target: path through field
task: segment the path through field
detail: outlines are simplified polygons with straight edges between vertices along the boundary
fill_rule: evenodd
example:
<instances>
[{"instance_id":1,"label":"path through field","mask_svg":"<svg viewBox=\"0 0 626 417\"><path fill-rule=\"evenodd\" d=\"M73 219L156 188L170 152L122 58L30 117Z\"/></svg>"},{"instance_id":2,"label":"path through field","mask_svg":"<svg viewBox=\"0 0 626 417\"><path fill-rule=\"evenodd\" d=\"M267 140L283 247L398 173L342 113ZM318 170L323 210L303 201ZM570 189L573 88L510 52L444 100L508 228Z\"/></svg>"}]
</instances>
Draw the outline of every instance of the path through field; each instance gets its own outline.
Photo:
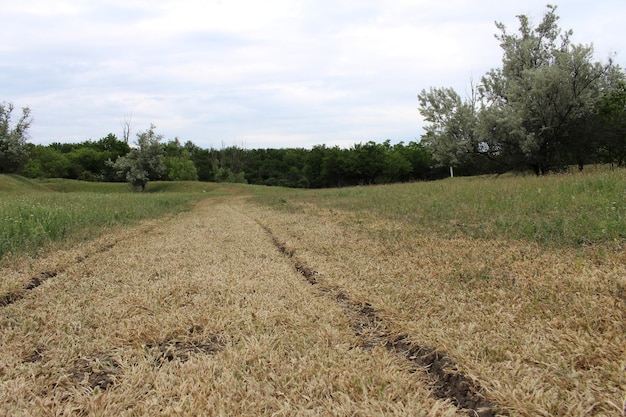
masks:
<instances>
[{"instance_id":1,"label":"path through field","mask_svg":"<svg viewBox=\"0 0 626 417\"><path fill-rule=\"evenodd\" d=\"M191 212L147 222L129 230L105 236L78 248L1 270L0 305L0 415L206 416L329 416L402 416L586 414L621 415L624 385L619 376L624 370L624 306L616 303L612 312L601 312L604 339L579 333L581 355L575 356L574 375L562 375L558 359L526 352L552 346L567 353L571 347L557 347L571 336L567 327L526 348L515 347L544 329L530 322L520 329L506 329L496 322L515 323L511 311L480 298L510 296L512 288L524 293L523 275L496 284L498 293L476 294L481 288L466 288L467 299L459 300L454 288L436 288L430 262L443 256L430 240L415 241L423 255L418 257L414 248L384 244L369 231L343 226L344 218L305 206L293 212L277 212L253 204L243 197L202 200ZM599 302L619 302L620 267L614 265L608 276L596 277L598 288L611 281L610 299L598 292ZM475 247L468 248L459 240L448 250L532 254L528 248ZM507 338L510 348L507 353L496 338ZM526 301L511 297L507 305ZM539 258L541 268L551 260ZM573 385L563 389L562 379Z\"/></svg>"}]
</instances>

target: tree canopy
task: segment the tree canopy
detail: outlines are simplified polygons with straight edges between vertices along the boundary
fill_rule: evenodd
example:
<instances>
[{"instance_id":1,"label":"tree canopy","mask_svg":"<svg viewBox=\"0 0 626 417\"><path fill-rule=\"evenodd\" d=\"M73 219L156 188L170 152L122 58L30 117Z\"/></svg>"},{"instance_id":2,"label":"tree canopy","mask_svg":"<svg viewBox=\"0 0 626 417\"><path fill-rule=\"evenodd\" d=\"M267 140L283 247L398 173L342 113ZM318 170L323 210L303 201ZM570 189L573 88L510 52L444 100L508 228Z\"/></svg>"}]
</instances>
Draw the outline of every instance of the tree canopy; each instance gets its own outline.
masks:
<instances>
[{"instance_id":1,"label":"tree canopy","mask_svg":"<svg viewBox=\"0 0 626 417\"><path fill-rule=\"evenodd\" d=\"M12 114L15 107L10 103L0 103L0 173L14 173L20 171L28 159L28 153L26 145L26 141L28 134L28 130L32 122L30 109L27 107L22 108L22 114L16 123L12 123Z\"/></svg>"},{"instance_id":2,"label":"tree canopy","mask_svg":"<svg viewBox=\"0 0 626 417\"><path fill-rule=\"evenodd\" d=\"M539 174L561 169L571 164L578 164L580 169L598 149L588 129L598 111L597 107L605 96L610 96L624 79L624 72L609 59L607 63L593 62L593 46L571 43L572 30L562 31L558 25L557 7L549 5L540 23L534 27L526 15L518 15L519 27L517 33L509 33L503 23L495 23L500 33L495 35L503 52L502 67L490 70L472 90L472 96L464 100L451 88L432 88L419 93L420 112L428 123L423 140L430 148L436 161L443 165L458 166L481 156L496 162L499 170L530 169Z\"/></svg>"},{"instance_id":3,"label":"tree canopy","mask_svg":"<svg viewBox=\"0 0 626 417\"><path fill-rule=\"evenodd\" d=\"M164 161L164 150L161 142L163 136L155 133L156 125L151 125L149 129L143 132L137 134L136 147L132 148L127 155L118 157L116 161L110 164L114 169L119 177L123 177L135 188L140 188L143 192L149 180L158 180L166 173L166 167Z\"/></svg>"}]
</instances>

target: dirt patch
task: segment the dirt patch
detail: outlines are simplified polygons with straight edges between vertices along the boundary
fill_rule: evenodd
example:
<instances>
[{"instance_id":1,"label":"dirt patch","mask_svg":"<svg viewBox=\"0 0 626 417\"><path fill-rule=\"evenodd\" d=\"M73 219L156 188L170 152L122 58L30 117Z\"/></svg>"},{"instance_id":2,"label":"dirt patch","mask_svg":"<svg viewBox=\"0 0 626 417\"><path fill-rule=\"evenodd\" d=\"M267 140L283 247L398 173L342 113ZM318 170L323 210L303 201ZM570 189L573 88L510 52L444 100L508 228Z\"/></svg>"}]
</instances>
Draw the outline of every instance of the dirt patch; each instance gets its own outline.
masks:
<instances>
[{"instance_id":1,"label":"dirt patch","mask_svg":"<svg viewBox=\"0 0 626 417\"><path fill-rule=\"evenodd\" d=\"M105 355L98 355L92 358L82 358L76 361L71 372L71 377L74 382L80 385L86 385L93 389L107 390L115 383L116 379L122 371L120 364L109 356Z\"/></svg>"},{"instance_id":2,"label":"dirt patch","mask_svg":"<svg viewBox=\"0 0 626 417\"><path fill-rule=\"evenodd\" d=\"M58 266L55 269L42 272L37 275L32 277L23 287L21 290L13 291L0 295L0 308L10 305L24 298L28 292L40 286L48 280L55 277L59 274L64 272L70 265ZM117 242L105 244L98 248L94 253L103 253L112 249ZM88 260L91 255L87 254L85 255L80 255L75 259L76 264L81 264Z\"/></svg>"},{"instance_id":3,"label":"dirt patch","mask_svg":"<svg viewBox=\"0 0 626 417\"><path fill-rule=\"evenodd\" d=\"M45 349L43 348L37 348L27 354L23 359L23 363L35 363L41 361L43 358L43 353Z\"/></svg>"},{"instance_id":4,"label":"dirt patch","mask_svg":"<svg viewBox=\"0 0 626 417\"><path fill-rule=\"evenodd\" d=\"M453 360L445 353L434 348L420 346L410 343L408 335L397 336L392 334L377 313L374 307L368 302L356 301L350 298L341 287L333 286L318 286L319 290L343 306L344 310L351 320L354 332L361 340L363 348L370 349L376 346L381 346L404 357L419 369L423 370L432 378L433 392L437 398L449 400L458 407L468 411L468 415L483 417L493 417L504 414L486 395L483 389L474 381L462 374ZM317 272L295 257L295 249L291 249L277 239L268 227L261 226L269 235L279 251L292 261L294 268L312 285L319 284L315 276Z\"/></svg>"},{"instance_id":5,"label":"dirt patch","mask_svg":"<svg viewBox=\"0 0 626 417\"><path fill-rule=\"evenodd\" d=\"M37 276L33 277L25 286L24 289L28 291L34 289L38 287L46 281L51 278L56 277L58 273L55 271L45 271L47 272L42 272Z\"/></svg>"},{"instance_id":6,"label":"dirt patch","mask_svg":"<svg viewBox=\"0 0 626 417\"><path fill-rule=\"evenodd\" d=\"M173 361L186 362L194 355L201 354L214 354L222 350L226 344L226 340L222 335L216 334L212 334L198 339L184 340L167 339L154 344L147 344L146 347L154 356L158 367L164 363ZM192 335L198 333L202 330L202 326L194 325L189 330L189 334Z\"/></svg>"},{"instance_id":7,"label":"dirt patch","mask_svg":"<svg viewBox=\"0 0 626 417\"><path fill-rule=\"evenodd\" d=\"M31 278L25 286L21 290L10 292L0 296L0 307L4 307L14 303L25 297L27 291L33 290L41 285L46 281L51 278L57 276L58 272L56 271L44 271L38 275Z\"/></svg>"},{"instance_id":8,"label":"dirt patch","mask_svg":"<svg viewBox=\"0 0 626 417\"><path fill-rule=\"evenodd\" d=\"M295 249L288 248L286 244L279 241L269 228L265 227L262 224L261 226L271 238L274 245L282 254L291 259L292 259L295 269L306 278L309 283L313 285L318 284L315 276L319 273L313 269L308 267L305 263L301 262L295 258Z\"/></svg>"},{"instance_id":9,"label":"dirt patch","mask_svg":"<svg viewBox=\"0 0 626 417\"><path fill-rule=\"evenodd\" d=\"M315 277L317 275L317 271L308 267L300 261L295 261L297 262L294 262L295 269L306 278L309 283L313 285L318 283Z\"/></svg>"},{"instance_id":10,"label":"dirt patch","mask_svg":"<svg viewBox=\"0 0 626 417\"><path fill-rule=\"evenodd\" d=\"M0 297L0 307L4 307L14 303L20 299L23 298L23 291L18 291L14 292L11 292L4 294Z\"/></svg>"},{"instance_id":11,"label":"dirt patch","mask_svg":"<svg viewBox=\"0 0 626 417\"><path fill-rule=\"evenodd\" d=\"M401 354L420 368L425 368L434 378L435 395L439 398L451 398L455 404L461 408L474 411L478 416L491 417L501 413L489 399L485 397L480 386L476 383L458 371L458 367L446 352L438 351L434 348L417 346L408 342L408 336L403 335L389 341L387 347Z\"/></svg>"}]
</instances>

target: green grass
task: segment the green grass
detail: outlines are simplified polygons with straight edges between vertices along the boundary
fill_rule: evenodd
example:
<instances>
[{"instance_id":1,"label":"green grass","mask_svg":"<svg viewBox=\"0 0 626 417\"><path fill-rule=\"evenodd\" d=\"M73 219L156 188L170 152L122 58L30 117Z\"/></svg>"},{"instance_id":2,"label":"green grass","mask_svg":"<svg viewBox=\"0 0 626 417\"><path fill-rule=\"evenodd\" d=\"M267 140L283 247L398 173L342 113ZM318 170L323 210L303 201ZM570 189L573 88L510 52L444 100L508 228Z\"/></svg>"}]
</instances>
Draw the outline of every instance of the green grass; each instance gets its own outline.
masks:
<instances>
[{"instance_id":1,"label":"green grass","mask_svg":"<svg viewBox=\"0 0 626 417\"><path fill-rule=\"evenodd\" d=\"M61 179L44 179L37 180L36 184L41 185L49 190L66 193L83 192L108 193L128 193L132 191L132 187L126 183L87 182L85 181ZM168 192L173 193L199 193L216 191L221 188L218 184L193 181L153 181L148 183L145 192L150 193Z\"/></svg>"},{"instance_id":2,"label":"green grass","mask_svg":"<svg viewBox=\"0 0 626 417\"><path fill-rule=\"evenodd\" d=\"M113 194L81 193L67 194L42 193L29 195L14 195L9 198L3 198L0 202L0 258L8 254L35 253L46 244L68 238L88 238L97 234L100 228L126 225L142 219L155 217L187 208L189 202L198 199L195 195L145 194Z\"/></svg>"},{"instance_id":3,"label":"green grass","mask_svg":"<svg viewBox=\"0 0 626 417\"><path fill-rule=\"evenodd\" d=\"M0 175L0 193L17 193L15 192L23 193L36 192L47 191L46 187L32 180L16 175Z\"/></svg>"},{"instance_id":4,"label":"green grass","mask_svg":"<svg viewBox=\"0 0 626 417\"><path fill-rule=\"evenodd\" d=\"M583 245L616 241L622 244L626 239L626 170L618 169L540 177L522 176L457 178L431 182L318 190L300 190L272 187L192 182L150 182L145 193L133 193L128 185L123 183L96 183L56 179L35 181L16 176L0 175L0 259L8 254L35 253L48 243L66 239L84 239L98 234L102 228L126 225L136 221L186 209L192 201L208 196L254 194L256 201L285 210L301 210L305 203L342 214L347 220L357 223L374 222L378 218L397 221L403 233L434 233L451 236L459 233L479 238L522 239L546 245L576 247Z\"/></svg>"},{"instance_id":5,"label":"green grass","mask_svg":"<svg viewBox=\"0 0 626 417\"><path fill-rule=\"evenodd\" d=\"M47 190L65 193L82 192L107 193L127 193L131 191L130 186L126 183L89 182L85 181L62 179L42 179L40 180L36 180L36 183L46 188Z\"/></svg>"},{"instance_id":6,"label":"green grass","mask_svg":"<svg viewBox=\"0 0 626 417\"><path fill-rule=\"evenodd\" d=\"M626 240L626 171L621 169L580 173L553 175L543 177L523 176L457 178L431 182L309 191L277 189L256 191L257 201L287 210L301 210L301 203L310 203L326 209L340 211L354 222L370 222L380 218L395 220L401 224L404 232L441 233L449 236L459 233L479 238L523 239L547 245L575 247L588 244Z\"/></svg>"},{"instance_id":7,"label":"green grass","mask_svg":"<svg viewBox=\"0 0 626 417\"><path fill-rule=\"evenodd\" d=\"M17 176L0 175L0 258L10 255L30 254L35 255L52 242L65 241L69 244L75 244L81 240L95 237L108 227L126 226L142 219L158 217L166 214L188 209L193 201L218 193L217 187L213 184L201 183L174 183L163 186L158 183L150 183L146 193L133 193L126 184L93 183L67 180L57 180L33 181ZM160 187L164 192L157 192Z\"/></svg>"}]
</instances>

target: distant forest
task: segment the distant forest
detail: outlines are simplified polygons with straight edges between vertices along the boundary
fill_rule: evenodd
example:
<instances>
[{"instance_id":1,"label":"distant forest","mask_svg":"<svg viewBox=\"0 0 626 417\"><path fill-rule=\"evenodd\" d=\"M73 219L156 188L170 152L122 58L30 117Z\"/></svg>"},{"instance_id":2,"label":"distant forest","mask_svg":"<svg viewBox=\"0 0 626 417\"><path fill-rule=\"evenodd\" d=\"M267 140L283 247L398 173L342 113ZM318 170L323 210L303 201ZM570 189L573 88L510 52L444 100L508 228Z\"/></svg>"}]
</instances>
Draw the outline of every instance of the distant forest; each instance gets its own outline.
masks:
<instances>
[{"instance_id":1,"label":"distant forest","mask_svg":"<svg viewBox=\"0 0 626 417\"><path fill-rule=\"evenodd\" d=\"M221 149L203 149L189 141L183 144L177 139L160 144L164 169L149 180L193 180L219 182L236 182L262 185L307 188L337 187L364 184L378 184L433 179L445 176L447 171L433 166L431 154L424 146L416 142L392 144L388 141L381 143L369 142L355 145L347 149L322 145L309 149L299 148L277 149L245 149L235 146L225 147ZM110 134L100 140L77 143L53 143L47 146L27 144L29 156L20 172L24 176L35 178L64 178L91 181L126 181L116 171L112 162L130 153L131 145Z\"/></svg>"}]
</instances>

